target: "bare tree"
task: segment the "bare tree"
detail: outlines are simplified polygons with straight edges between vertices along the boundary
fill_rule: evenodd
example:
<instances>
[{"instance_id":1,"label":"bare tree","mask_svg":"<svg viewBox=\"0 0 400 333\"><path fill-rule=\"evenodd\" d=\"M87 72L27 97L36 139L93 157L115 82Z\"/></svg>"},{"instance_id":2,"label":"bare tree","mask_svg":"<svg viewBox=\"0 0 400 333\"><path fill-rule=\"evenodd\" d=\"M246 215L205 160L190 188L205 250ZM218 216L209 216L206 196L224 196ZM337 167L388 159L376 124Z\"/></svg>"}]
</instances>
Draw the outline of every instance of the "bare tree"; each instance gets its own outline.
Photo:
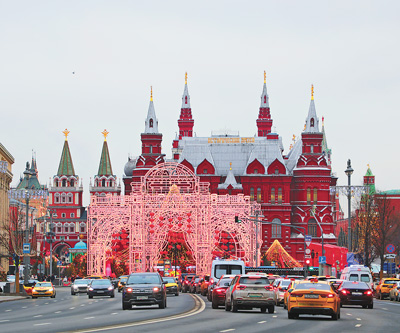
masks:
<instances>
[{"instance_id":1,"label":"bare tree","mask_svg":"<svg viewBox=\"0 0 400 333\"><path fill-rule=\"evenodd\" d=\"M392 242L400 227L400 221L399 217L395 212L395 208L392 203L391 199L388 198L386 194L380 194L378 193L375 197L375 206L376 216L373 233L372 242L377 255L381 261L381 276L383 272L383 267L387 245Z\"/></svg>"}]
</instances>

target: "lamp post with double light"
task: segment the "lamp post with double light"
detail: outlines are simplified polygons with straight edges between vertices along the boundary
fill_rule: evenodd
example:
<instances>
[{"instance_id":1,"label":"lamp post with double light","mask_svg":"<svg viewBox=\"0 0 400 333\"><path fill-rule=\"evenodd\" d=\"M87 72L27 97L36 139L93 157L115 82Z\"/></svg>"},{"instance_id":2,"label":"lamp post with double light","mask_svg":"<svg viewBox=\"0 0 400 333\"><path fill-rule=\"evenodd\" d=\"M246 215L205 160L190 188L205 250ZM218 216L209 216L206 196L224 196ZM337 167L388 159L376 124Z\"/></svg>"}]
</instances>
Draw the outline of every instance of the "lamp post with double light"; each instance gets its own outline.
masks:
<instances>
[{"instance_id":1,"label":"lamp post with double light","mask_svg":"<svg viewBox=\"0 0 400 333\"><path fill-rule=\"evenodd\" d=\"M351 176L354 170L352 169L351 165L351 161L352 160L348 159L347 164L347 168L345 172L348 178L348 189L347 193L348 203L348 251L351 252L352 250L352 244L351 225Z\"/></svg>"}]
</instances>

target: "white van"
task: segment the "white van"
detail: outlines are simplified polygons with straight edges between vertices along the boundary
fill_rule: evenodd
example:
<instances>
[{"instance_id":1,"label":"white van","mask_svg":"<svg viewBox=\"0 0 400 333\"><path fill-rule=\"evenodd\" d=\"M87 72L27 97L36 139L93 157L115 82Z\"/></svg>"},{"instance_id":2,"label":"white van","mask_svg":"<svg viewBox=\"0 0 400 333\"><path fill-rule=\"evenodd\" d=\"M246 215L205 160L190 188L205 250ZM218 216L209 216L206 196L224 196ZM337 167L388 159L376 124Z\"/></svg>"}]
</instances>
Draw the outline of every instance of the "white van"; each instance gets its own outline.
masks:
<instances>
[{"instance_id":1,"label":"white van","mask_svg":"<svg viewBox=\"0 0 400 333\"><path fill-rule=\"evenodd\" d=\"M340 279L344 280L353 281L359 281L367 283L370 288L373 289L373 280L369 268L362 265L350 265L349 267L345 267L343 271L342 272Z\"/></svg>"},{"instance_id":2,"label":"white van","mask_svg":"<svg viewBox=\"0 0 400 333\"><path fill-rule=\"evenodd\" d=\"M215 282L215 283L220 279L222 275L230 275L245 274L245 264L243 260L218 259L217 260L213 260L212 264L211 275L210 273L211 279L211 283Z\"/></svg>"}]
</instances>

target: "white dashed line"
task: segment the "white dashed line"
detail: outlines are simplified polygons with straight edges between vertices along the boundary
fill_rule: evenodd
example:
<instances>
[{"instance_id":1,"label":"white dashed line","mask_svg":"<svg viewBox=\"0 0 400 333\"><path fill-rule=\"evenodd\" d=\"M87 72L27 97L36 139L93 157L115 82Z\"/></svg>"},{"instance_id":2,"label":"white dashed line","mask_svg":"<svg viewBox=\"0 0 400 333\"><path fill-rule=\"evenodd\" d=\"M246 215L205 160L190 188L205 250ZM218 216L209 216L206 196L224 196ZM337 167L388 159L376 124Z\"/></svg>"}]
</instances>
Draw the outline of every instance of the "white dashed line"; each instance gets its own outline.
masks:
<instances>
[{"instance_id":1,"label":"white dashed line","mask_svg":"<svg viewBox=\"0 0 400 333\"><path fill-rule=\"evenodd\" d=\"M349 313L345 313L349 316L351 316L353 315Z\"/></svg>"},{"instance_id":2,"label":"white dashed line","mask_svg":"<svg viewBox=\"0 0 400 333\"><path fill-rule=\"evenodd\" d=\"M274 315L271 317L276 318L277 318L277 315Z\"/></svg>"},{"instance_id":3,"label":"white dashed line","mask_svg":"<svg viewBox=\"0 0 400 333\"><path fill-rule=\"evenodd\" d=\"M44 304L46 305L50 304L48 303L48 302Z\"/></svg>"},{"instance_id":4,"label":"white dashed line","mask_svg":"<svg viewBox=\"0 0 400 333\"><path fill-rule=\"evenodd\" d=\"M51 323L41 323L39 324L34 324L34 326L38 326L47 325L51 325Z\"/></svg>"},{"instance_id":5,"label":"white dashed line","mask_svg":"<svg viewBox=\"0 0 400 333\"><path fill-rule=\"evenodd\" d=\"M83 306L85 306L85 304L81 304L81 308Z\"/></svg>"},{"instance_id":6,"label":"white dashed line","mask_svg":"<svg viewBox=\"0 0 400 333\"><path fill-rule=\"evenodd\" d=\"M35 318L42 317L44 315L35 315L37 316L32 316Z\"/></svg>"},{"instance_id":7,"label":"white dashed line","mask_svg":"<svg viewBox=\"0 0 400 333\"><path fill-rule=\"evenodd\" d=\"M361 318L356 318L356 320L361 321Z\"/></svg>"},{"instance_id":8,"label":"white dashed line","mask_svg":"<svg viewBox=\"0 0 400 333\"><path fill-rule=\"evenodd\" d=\"M5 312L9 312L13 310L9 309L7 310L5 310Z\"/></svg>"},{"instance_id":9,"label":"white dashed line","mask_svg":"<svg viewBox=\"0 0 400 333\"><path fill-rule=\"evenodd\" d=\"M23 307L22 308L22 309L26 309L28 307L25 306Z\"/></svg>"},{"instance_id":10,"label":"white dashed line","mask_svg":"<svg viewBox=\"0 0 400 333\"><path fill-rule=\"evenodd\" d=\"M11 320L0 320L0 324L2 322L7 322Z\"/></svg>"},{"instance_id":11,"label":"white dashed line","mask_svg":"<svg viewBox=\"0 0 400 333\"><path fill-rule=\"evenodd\" d=\"M236 329L228 329L220 331L221 333L226 332L234 331Z\"/></svg>"},{"instance_id":12,"label":"white dashed line","mask_svg":"<svg viewBox=\"0 0 400 333\"><path fill-rule=\"evenodd\" d=\"M87 318L83 318L87 320L88 319L94 319L96 317L85 317Z\"/></svg>"},{"instance_id":13,"label":"white dashed line","mask_svg":"<svg viewBox=\"0 0 400 333\"><path fill-rule=\"evenodd\" d=\"M261 321L257 323L259 323L260 324L268 322L266 321Z\"/></svg>"},{"instance_id":14,"label":"white dashed line","mask_svg":"<svg viewBox=\"0 0 400 333\"><path fill-rule=\"evenodd\" d=\"M361 327L363 325L359 324L356 324L355 327Z\"/></svg>"},{"instance_id":15,"label":"white dashed line","mask_svg":"<svg viewBox=\"0 0 400 333\"><path fill-rule=\"evenodd\" d=\"M36 305L34 306L38 306L40 305Z\"/></svg>"},{"instance_id":16,"label":"white dashed line","mask_svg":"<svg viewBox=\"0 0 400 333\"><path fill-rule=\"evenodd\" d=\"M117 315L119 313L111 313L111 315Z\"/></svg>"},{"instance_id":17,"label":"white dashed line","mask_svg":"<svg viewBox=\"0 0 400 333\"><path fill-rule=\"evenodd\" d=\"M56 313L61 313L61 311L55 311L57 312L53 312Z\"/></svg>"},{"instance_id":18,"label":"white dashed line","mask_svg":"<svg viewBox=\"0 0 400 333\"><path fill-rule=\"evenodd\" d=\"M382 309L387 311L389 309L385 308L382 308Z\"/></svg>"},{"instance_id":19,"label":"white dashed line","mask_svg":"<svg viewBox=\"0 0 400 333\"><path fill-rule=\"evenodd\" d=\"M71 307L70 309L73 310L71 309L75 309L75 307Z\"/></svg>"}]
</instances>

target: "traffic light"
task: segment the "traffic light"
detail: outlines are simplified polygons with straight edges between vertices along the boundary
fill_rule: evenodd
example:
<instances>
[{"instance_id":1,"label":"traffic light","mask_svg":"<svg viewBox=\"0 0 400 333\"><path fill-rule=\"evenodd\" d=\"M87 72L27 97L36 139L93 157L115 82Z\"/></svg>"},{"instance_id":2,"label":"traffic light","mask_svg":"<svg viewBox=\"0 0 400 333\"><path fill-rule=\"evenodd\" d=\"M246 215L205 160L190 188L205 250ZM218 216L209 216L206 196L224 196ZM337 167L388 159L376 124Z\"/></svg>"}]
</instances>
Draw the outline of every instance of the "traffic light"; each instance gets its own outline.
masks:
<instances>
[{"instance_id":1,"label":"traffic light","mask_svg":"<svg viewBox=\"0 0 400 333\"><path fill-rule=\"evenodd\" d=\"M235 216L235 222L238 223L239 223L239 218L236 214Z\"/></svg>"},{"instance_id":2,"label":"traffic light","mask_svg":"<svg viewBox=\"0 0 400 333\"><path fill-rule=\"evenodd\" d=\"M309 267L311 262L310 259L306 259L305 264L306 262L307 267L308 265Z\"/></svg>"}]
</instances>

